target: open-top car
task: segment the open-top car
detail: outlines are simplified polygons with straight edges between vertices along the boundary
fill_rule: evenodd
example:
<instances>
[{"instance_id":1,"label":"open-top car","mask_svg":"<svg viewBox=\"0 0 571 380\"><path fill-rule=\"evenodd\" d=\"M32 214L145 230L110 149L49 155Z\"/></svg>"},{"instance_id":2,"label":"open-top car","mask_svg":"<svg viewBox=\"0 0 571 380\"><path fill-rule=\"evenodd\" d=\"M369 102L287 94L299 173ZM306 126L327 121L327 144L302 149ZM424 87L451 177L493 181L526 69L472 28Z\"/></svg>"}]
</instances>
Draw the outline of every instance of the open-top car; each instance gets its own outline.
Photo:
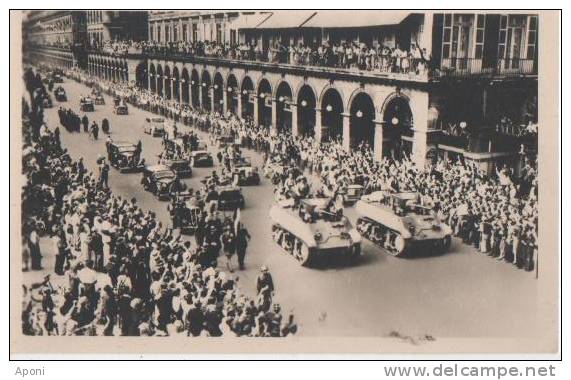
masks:
<instances>
[{"instance_id":1,"label":"open-top car","mask_svg":"<svg viewBox=\"0 0 571 380\"><path fill-rule=\"evenodd\" d=\"M235 210L239 208L242 209L245 205L245 200L240 187L236 186L228 185L226 186L219 186L215 189L218 193L218 208L221 210Z\"/></svg>"},{"instance_id":2,"label":"open-top car","mask_svg":"<svg viewBox=\"0 0 571 380\"><path fill-rule=\"evenodd\" d=\"M128 108L127 104L123 101L121 100L118 104L114 105L114 107L113 112L118 115L128 115Z\"/></svg>"},{"instance_id":3,"label":"open-top car","mask_svg":"<svg viewBox=\"0 0 571 380\"><path fill-rule=\"evenodd\" d=\"M44 93L42 99L42 104L44 108L49 108L53 107L53 103L51 98L49 94L48 93Z\"/></svg>"},{"instance_id":4,"label":"open-top car","mask_svg":"<svg viewBox=\"0 0 571 380\"><path fill-rule=\"evenodd\" d=\"M251 159L248 157L239 157L232 160L231 165L232 172L234 177L234 181L240 186L253 185L260 185L260 176L257 167L253 167L251 163Z\"/></svg>"},{"instance_id":5,"label":"open-top car","mask_svg":"<svg viewBox=\"0 0 571 380\"><path fill-rule=\"evenodd\" d=\"M154 137L162 137L165 132L165 118L157 116L149 117L145 118L144 133L149 134Z\"/></svg>"},{"instance_id":6,"label":"open-top car","mask_svg":"<svg viewBox=\"0 0 571 380\"><path fill-rule=\"evenodd\" d=\"M185 184L178 179L176 175L171 169L164 165L154 165L148 166L143 169L143 177L141 182L145 190L149 191L155 195L160 200L167 200L179 194L188 194L188 192Z\"/></svg>"},{"instance_id":7,"label":"open-top car","mask_svg":"<svg viewBox=\"0 0 571 380\"><path fill-rule=\"evenodd\" d=\"M109 156L111 165L117 169L122 173L138 172L144 169L144 165L141 161L140 156L140 152L137 152L137 146L131 143L122 141L118 142L112 142L109 146Z\"/></svg>"},{"instance_id":8,"label":"open-top car","mask_svg":"<svg viewBox=\"0 0 571 380\"><path fill-rule=\"evenodd\" d=\"M178 178L190 178L192 175L192 169L188 161L184 159L180 158L180 159L173 158L171 159L162 159L161 163L169 168L176 174Z\"/></svg>"},{"instance_id":9,"label":"open-top car","mask_svg":"<svg viewBox=\"0 0 571 380\"><path fill-rule=\"evenodd\" d=\"M94 101L96 105L105 105L105 100L102 94L98 94L94 96Z\"/></svg>"},{"instance_id":10,"label":"open-top car","mask_svg":"<svg viewBox=\"0 0 571 380\"><path fill-rule=\"evenodd\" d=\"M62 86L58 86L54 91L54 95L57 101L62 102L67 101L67 96L65 90Z\"/></svg>"},{"instance_id":11,"label":"open-top car","mask_svg":"<svg viewBox=\"0 0 571 380\"><path fill-rule=\"evenodd\" d=\"M193 167L210 167L214 166L214 162L213 158L211 154L205 150L195 150L190 153L190 165Z\"/></svg>"},{"instance_id":12,"label":"open-top car","mask_svg":"<svg viewBox=\"0 0 571 380\"><path fill-rule=\"evenodd\" d=\"M92 112L95 110L94 103L93 99L90 97L84 97L80 99L80 110L84 112Z\"/></svg>"}]
</instances>

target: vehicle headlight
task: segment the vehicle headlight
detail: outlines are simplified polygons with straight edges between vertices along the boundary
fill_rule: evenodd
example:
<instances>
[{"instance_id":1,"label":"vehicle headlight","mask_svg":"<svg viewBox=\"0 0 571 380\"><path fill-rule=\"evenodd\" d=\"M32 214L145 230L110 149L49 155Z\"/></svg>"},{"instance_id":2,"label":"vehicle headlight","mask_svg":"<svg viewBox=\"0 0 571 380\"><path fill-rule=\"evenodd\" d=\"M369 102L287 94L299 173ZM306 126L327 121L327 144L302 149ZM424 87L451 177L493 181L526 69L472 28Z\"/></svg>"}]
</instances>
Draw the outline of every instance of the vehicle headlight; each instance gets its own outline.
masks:
<instances>
[{"instance_id":1,"label":"vehicle headlight","mask_svg":"<svg viewBox=\"0 0 571 380\"><path fill-rule=\"evenodd\" d=\"M316 242L318 242L322 240L322 234L318 232L319 233L314 234L314 238Z\"/></svg>"}]
</instances>

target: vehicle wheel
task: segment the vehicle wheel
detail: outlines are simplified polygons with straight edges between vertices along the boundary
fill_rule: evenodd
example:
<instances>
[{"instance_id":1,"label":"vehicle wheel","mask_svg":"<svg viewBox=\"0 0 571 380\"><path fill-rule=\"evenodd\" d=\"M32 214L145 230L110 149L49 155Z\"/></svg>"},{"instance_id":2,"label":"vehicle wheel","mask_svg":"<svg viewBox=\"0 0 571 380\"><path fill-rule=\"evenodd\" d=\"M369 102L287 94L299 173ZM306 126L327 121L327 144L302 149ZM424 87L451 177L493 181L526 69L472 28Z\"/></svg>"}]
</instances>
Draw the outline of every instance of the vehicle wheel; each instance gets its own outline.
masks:
<instances>
[{"instance_id":1,"label":"vehicle wheel","mask_svg":"<svg viewBox=\"0 0 571 380\"><path fill-rule=\"evenodd\" d=\"M390 251L392 255L397 257L402 256L403 256L406 248L406 243L403 237L399 235L397 235L395 239L394 246L394 250Z\"/></svg>"},{"instance_id":2,"label":"vehicle wheel","mask_svg":"<svg viewBox=\"0 0 571 380\"><path fill-rule=\"evenodd\" d=\"M306 244L302 243L301 244L295 256L299 263L303 266L307 266L308 263L310 258L310 252L309 248Z\"/></svg>"}]
</instances>

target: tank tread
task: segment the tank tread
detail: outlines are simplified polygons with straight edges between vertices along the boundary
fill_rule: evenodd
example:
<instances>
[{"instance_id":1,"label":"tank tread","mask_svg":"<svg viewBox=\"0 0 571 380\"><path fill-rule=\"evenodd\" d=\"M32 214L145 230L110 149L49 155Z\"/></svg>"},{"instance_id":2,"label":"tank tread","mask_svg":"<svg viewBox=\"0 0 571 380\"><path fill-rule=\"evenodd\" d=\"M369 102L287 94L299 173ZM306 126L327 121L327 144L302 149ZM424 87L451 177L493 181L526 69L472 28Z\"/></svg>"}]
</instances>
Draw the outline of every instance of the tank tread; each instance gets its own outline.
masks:
<instances>
[{"instance_id":1,"label":"tank tread","mask_svg":"<svg viewBox=\"0 0 571 380\"><path fill-rule=\"evenodd\" d=\"M283 251L287 253L297 260L302 266L306 266L310 263L312 256L312 252L307 245L300 240L300 239L290 232L278 225L272 225L272 237L273 239Z\"/></svg>"},{"instance_id":2,"label":"tank tread","mask_svg":"<svg viewBox=\"0 0 571 380\"><path fill-rule=\"evenodd\" d=\"M405 239L403 239L399 233L369 218L364 217L357 219L356 228L359 233L368 240L387 251L391 255L397 257L402 257L406 255L409 245Z\"/></svg>"}]
</instances>

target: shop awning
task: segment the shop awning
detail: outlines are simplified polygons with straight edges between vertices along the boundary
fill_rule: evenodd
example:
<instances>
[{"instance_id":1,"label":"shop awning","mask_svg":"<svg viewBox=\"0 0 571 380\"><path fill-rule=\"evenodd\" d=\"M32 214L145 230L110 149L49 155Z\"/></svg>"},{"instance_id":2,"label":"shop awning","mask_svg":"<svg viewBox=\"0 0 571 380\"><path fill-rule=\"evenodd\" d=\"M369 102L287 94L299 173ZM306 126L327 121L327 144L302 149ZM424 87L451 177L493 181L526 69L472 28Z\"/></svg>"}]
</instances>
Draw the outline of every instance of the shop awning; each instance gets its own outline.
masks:
<instances>
[{"instance_id":1,"label":"shop awning","mask_svg":"<svg viewBox=\"0 0 571 380\"><path fill-rule=\"evenodd\" d=\"M298 28L304 26L305 23L316 15L318 13L315 11L274 11L272 15L259 25L255 29L283 29Z\"/></svg>"},{"instance_id":2,"label":"shop awning","mask_svg":"<svg viewBox=\"0 0 571 380\"><path fill-rule=\"evenodd\" d=\"M269 12L267 13L243 14L241 14L234 20L230 24L229 28L234 30L247 29L254 29L259 25L273 15Z\"/></svg>"},{"instance_id":3,"label":"shop awning","mask_svg":"<svg viewBox=\"0 0 571 380\"><path fill-rule=\"evenodd\" d=\"M345 10L335 11L332 10L328 11L320 11L303 25L304 28L353 28L370 27L396 25L402 22L406 17L410 15L410 12L389 11L351 10L347 11Z\"/></svg>"}]
</instances>

